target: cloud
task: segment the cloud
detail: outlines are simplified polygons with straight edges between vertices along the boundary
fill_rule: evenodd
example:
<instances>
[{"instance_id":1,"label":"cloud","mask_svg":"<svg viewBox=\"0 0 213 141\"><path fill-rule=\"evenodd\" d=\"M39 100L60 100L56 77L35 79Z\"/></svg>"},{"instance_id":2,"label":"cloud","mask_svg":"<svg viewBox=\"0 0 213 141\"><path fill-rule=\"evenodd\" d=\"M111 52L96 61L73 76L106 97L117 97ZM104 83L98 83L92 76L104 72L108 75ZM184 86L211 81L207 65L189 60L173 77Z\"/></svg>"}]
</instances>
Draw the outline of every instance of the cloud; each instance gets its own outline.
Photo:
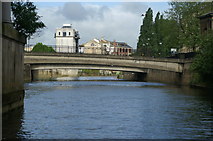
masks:
<instances>
[{"instance_id":1,"label":"cloud","mask_svg":"<svg viewBox=\"0 0 213 141\"><path fill-rule=\"evenodd\" d=\"M131 12L135 14L140 15L143 13L145 13L148 8L148 5L144 4L146 3L136 2L131 2L133 3L129 2L125 2L121 4L121 9L122 11L126 11Z\"/></svg>"},{"instance_id":2,"label":"cloud","mask_svg":"<svg viewBox=\"0 0 213 141\"><path fill-rule=\"evenodd\" d=\"M92 4L90 4L82 5L81 3L77 2L71 2L69 3L65 3L64 6L59 9L58 13L60 13L67 18L71 20L76 21L88 20L90 18L102 18L104 12L108 10L108 7L104 6L100 6Z\"/></svg>"},{"instance_id":3,"label":"cloud","mask_svg":"<svg viewBox=\"0 0 213 141\"><path fill-rule=\"evenodd\" d=\"M84 20L86 19L88 14L86 10L80 3L74 2L72 3L65 3L64 6L59 9L58 13L60 13L67 18L71 20Z\"/></svg>"},{"instance_id":4,"label":"cloud","mask_svg":"<svg viewBox=\"0 0 213 141\"><path fill-rule=\"evenodd\" d=\"M136 48L137 41L139 33L141 22L142 24L141 17L141 12L145 12L147 10L147 6L142 3L122 3L118 5L112 5L114 6L106 5L102 5L94 3L66 3L62 6L50 7L43 7L39 8L39 14L43 16L42 21L46 24L47 28L43 30L39 37L37 36L32 39L31 42L32 43L42 42L46 44L55 44L55 39L53 38L56 28L60 27L66 23L71 23L74 28L79 31L81 39L80 40L80 44L84 43L94 38L99 38L104 37L105 39L113 41L113 40L126 42L127 43L134 48Z\"/></svg>"}]
</instances>

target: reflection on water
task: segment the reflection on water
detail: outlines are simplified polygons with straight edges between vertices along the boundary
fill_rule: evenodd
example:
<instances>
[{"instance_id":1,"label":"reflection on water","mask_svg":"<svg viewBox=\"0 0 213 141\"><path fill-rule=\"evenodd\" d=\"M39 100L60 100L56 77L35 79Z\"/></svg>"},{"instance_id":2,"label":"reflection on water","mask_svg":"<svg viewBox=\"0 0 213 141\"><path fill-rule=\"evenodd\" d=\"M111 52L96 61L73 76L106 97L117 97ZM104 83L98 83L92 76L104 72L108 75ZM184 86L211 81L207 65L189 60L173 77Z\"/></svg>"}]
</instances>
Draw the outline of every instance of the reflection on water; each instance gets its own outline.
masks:
<instances>
[{"instance_id":1,"label":"reflection on water","mask_svg":"<svg viewBox=\"0 0 213 141\"><path fill-rule=\"evenodd\" d=\"M116 81L120 80L120 81L124 79L118 79L117 76L113 76L109 77L103 76L96 77L92 76L87 76L85 77L63 77L55 78L55 80L60 81L81 81L79 80L86 81Z\"/></svg>"},{"instance_id":2,"label":"reflection on water","mask_svg":"<svg viewBox=\"0 0 213 141\"><path fill-rule=\"evenodd\" d=\"M3 116L2 121L2 131L3 137L12 138L17 137L17 135L22 127L21 128L23 116L23 107L22 107L18 108L18 109L11 112Z\"/></svg>"},{"instance_id":3,"label":"reflection on water","mask_svg":"<svg viewBox=\"0 0 213 141\"><path fill-rule=\"evenodd\" d=\"M35 82L25 84L26 91L24 108L12 113L12 116L3 116L3 138L9 138L48 139L104 139L108 138L119 139L201 139L207 139L212 137L212 110L211 99L209 93L202 90L178 87L157 83L138 82L118 81L113 77L81 77L69 82L73 78L65 78L67 81Z\"/></svg>"}]
</instances>

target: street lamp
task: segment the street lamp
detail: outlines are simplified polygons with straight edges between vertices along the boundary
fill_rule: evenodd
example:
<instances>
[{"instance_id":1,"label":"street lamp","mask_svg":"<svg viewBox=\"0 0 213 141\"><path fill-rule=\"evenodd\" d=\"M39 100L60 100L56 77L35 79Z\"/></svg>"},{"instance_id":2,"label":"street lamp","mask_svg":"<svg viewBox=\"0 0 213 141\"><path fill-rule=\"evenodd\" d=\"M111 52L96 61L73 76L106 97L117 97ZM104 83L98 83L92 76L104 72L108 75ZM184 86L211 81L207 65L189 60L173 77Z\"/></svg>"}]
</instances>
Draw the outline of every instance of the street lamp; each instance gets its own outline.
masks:
<instances>
[{"instance_id":1,"label":"street lamp","mask_svg":"<svg viewBox=\"0 0 213 141\"><path fill-rule=\"evenodd\" d=\"M141 17L143 18L145 16L142 12ZM143 24L143 20L142 18L142 22Z\"/></svg>"},{"instance_id":2,"label":"street lamp","mask_svg":"<svg viewBox=\"0 0 213 141\"><path fill-rule=\"evenodd\" d=\"M75 36L74 37L76 44L76 53L80 52L78 50L78 42L80 38L80 36L78 32L79 31L75 31Z\"/></svg>"}]
</instances>

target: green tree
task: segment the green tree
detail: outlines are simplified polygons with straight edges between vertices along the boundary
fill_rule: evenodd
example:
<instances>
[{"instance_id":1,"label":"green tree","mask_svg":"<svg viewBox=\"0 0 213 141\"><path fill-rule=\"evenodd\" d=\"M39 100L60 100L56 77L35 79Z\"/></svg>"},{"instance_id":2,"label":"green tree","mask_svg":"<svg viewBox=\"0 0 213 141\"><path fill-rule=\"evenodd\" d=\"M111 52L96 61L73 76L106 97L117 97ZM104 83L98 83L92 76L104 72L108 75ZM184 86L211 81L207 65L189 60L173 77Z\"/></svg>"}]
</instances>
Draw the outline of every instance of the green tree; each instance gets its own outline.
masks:
<instances>
[{"instance_id":1,"label":"green tree","mask_svg":"<svg viewBox=\"0 0 213 141\"><path fill-rule=\"evenodd\" d=\"M40 22L41 15L40 17L36 11L37 9L35 5L34 6L32 2L13 2L11 6L12 8L13 17L14 25L15 29L21 33L27 38L29 38L35 33L39 31L39 29L41 29L45 27L44 23L41 20Z\"/></svg>"},{"instance_id":2,"label":"green tree","mask_svg":"<svg viewBox=\"0 0 213 141\"><path fill-rule=\"evenodd\" d=\"M44 53L54 53L55 51L53 48L46 45L44 45L41 43L37 43L33 48L31 52Z\"/></svg>"},{"instance_id":3,"label":"green tree","mask_svg":"<svg viewBox=\"0 0 213 141\"><path fill-rule=\"evenodd\" d=\"M162 16L159 22L159 30L158 32L160 39L158 42L159 48L159 52L161 57L165 57L170 55L170 52L171 48L179 48L180 44L179 46L178 31L178 25L176 21L172 20L164 19Z\"/></svg>"},{"instance_id":4,"label":"green tree","mask_svg":"<svg viewBox=\"0 0 213 141\"><path fill-rule=\"evenodd\" d=\"M170 52L171 48L179 48L179 41L177 37L178 37L178 25L176 21L167 19L164 19L164 17L162 14L161 16L159 12L156 15L154 25L154 35L152 40L153 42L152 51L153 49L153 53L152 55L156 57L165 57L170 55Z\"/></svg>"},{"instance_id":5,"label":"green tree","mask_svg":"<svg viewBox=\"0 0 213 141\"><path fill-rule=\"evenodd\" d=\"M211 3L207 2L173 2L169 3L171 7L167 14L169 20L175 20L178 24L178 30L179 35L178 36L180 43L181 47L186 47L190 48L194 50L198 47L199 47L200 37L200 28L199 21L198 17L201 16L201 15L211 11Z\"/></svg>"},{"instance_id":6,"label":"green tree","mask_svg":"<svg viewBox=\"0 0 213 141\"><path fill-rule=\"evenodd\" d=\"M193 83L203 83L208 85L213 86L213 39L213 31L209 31L209 34L206 35L201 38L200 47L200 49L194 60L192 65L191 66L191 70L194 72Z\"/></svg>"},{"instance_id":7,"label":"green tree","mask_svg":"<svg viewBox=\"0 0 213 141\"><path fill-rule=\"evenodd\" d=\"M153 32L154 34L153 25L153 12L151 8L149 8L146 13L144 18L143 23L141 26L140 31L140 33L137 45L137 54L141 55L142 53L145 56L152 56L153 48L152 49L153 43L154 45L152 38L153 40Z\"/></svg>"},{"instance_id":8,"label":"green tree","mask_svg":"<svg viewBox=\"0 0 213 141\"><path fill-rule=\"evenodd\" d=\"M154 41L153 45L154 43L153 49L153 53L155 57L157 57L161 56L162 48L162 36L161 31L162 33L161 29L162 31L161 26L162 22L160 21L163 21L159 18L162 18L160 14L160 13L159 11L156 15L153 27L154 28L153 43Z\"/></svg>"}]
</instances>

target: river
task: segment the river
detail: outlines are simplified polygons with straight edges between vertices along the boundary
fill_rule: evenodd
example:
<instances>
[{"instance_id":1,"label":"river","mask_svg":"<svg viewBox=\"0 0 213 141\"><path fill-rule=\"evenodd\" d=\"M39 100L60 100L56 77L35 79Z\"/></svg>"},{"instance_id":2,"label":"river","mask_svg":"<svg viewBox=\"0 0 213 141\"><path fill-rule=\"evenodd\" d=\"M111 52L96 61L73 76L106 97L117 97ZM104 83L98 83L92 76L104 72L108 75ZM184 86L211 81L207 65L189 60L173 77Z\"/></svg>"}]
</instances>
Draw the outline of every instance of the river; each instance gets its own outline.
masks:
<instances>
[{"instance_id":1,"label":"river","mask_svg":"<svg viewBox=\"0 0 213 141\"><path fill-rule=\"evenodd\" d=\"M59 79L61 81L39 81L25 84L25 92L24 107L10 113L3 117L3 138L39 139L208 139L212 138L212 125L213 121L212 108L212 99L210 93L206 91L198 89L193 89L186 87L181 87L159 83L139 82L119 80L114 77L79 77L73 78Z\"/></svg>"}]
</instances>

